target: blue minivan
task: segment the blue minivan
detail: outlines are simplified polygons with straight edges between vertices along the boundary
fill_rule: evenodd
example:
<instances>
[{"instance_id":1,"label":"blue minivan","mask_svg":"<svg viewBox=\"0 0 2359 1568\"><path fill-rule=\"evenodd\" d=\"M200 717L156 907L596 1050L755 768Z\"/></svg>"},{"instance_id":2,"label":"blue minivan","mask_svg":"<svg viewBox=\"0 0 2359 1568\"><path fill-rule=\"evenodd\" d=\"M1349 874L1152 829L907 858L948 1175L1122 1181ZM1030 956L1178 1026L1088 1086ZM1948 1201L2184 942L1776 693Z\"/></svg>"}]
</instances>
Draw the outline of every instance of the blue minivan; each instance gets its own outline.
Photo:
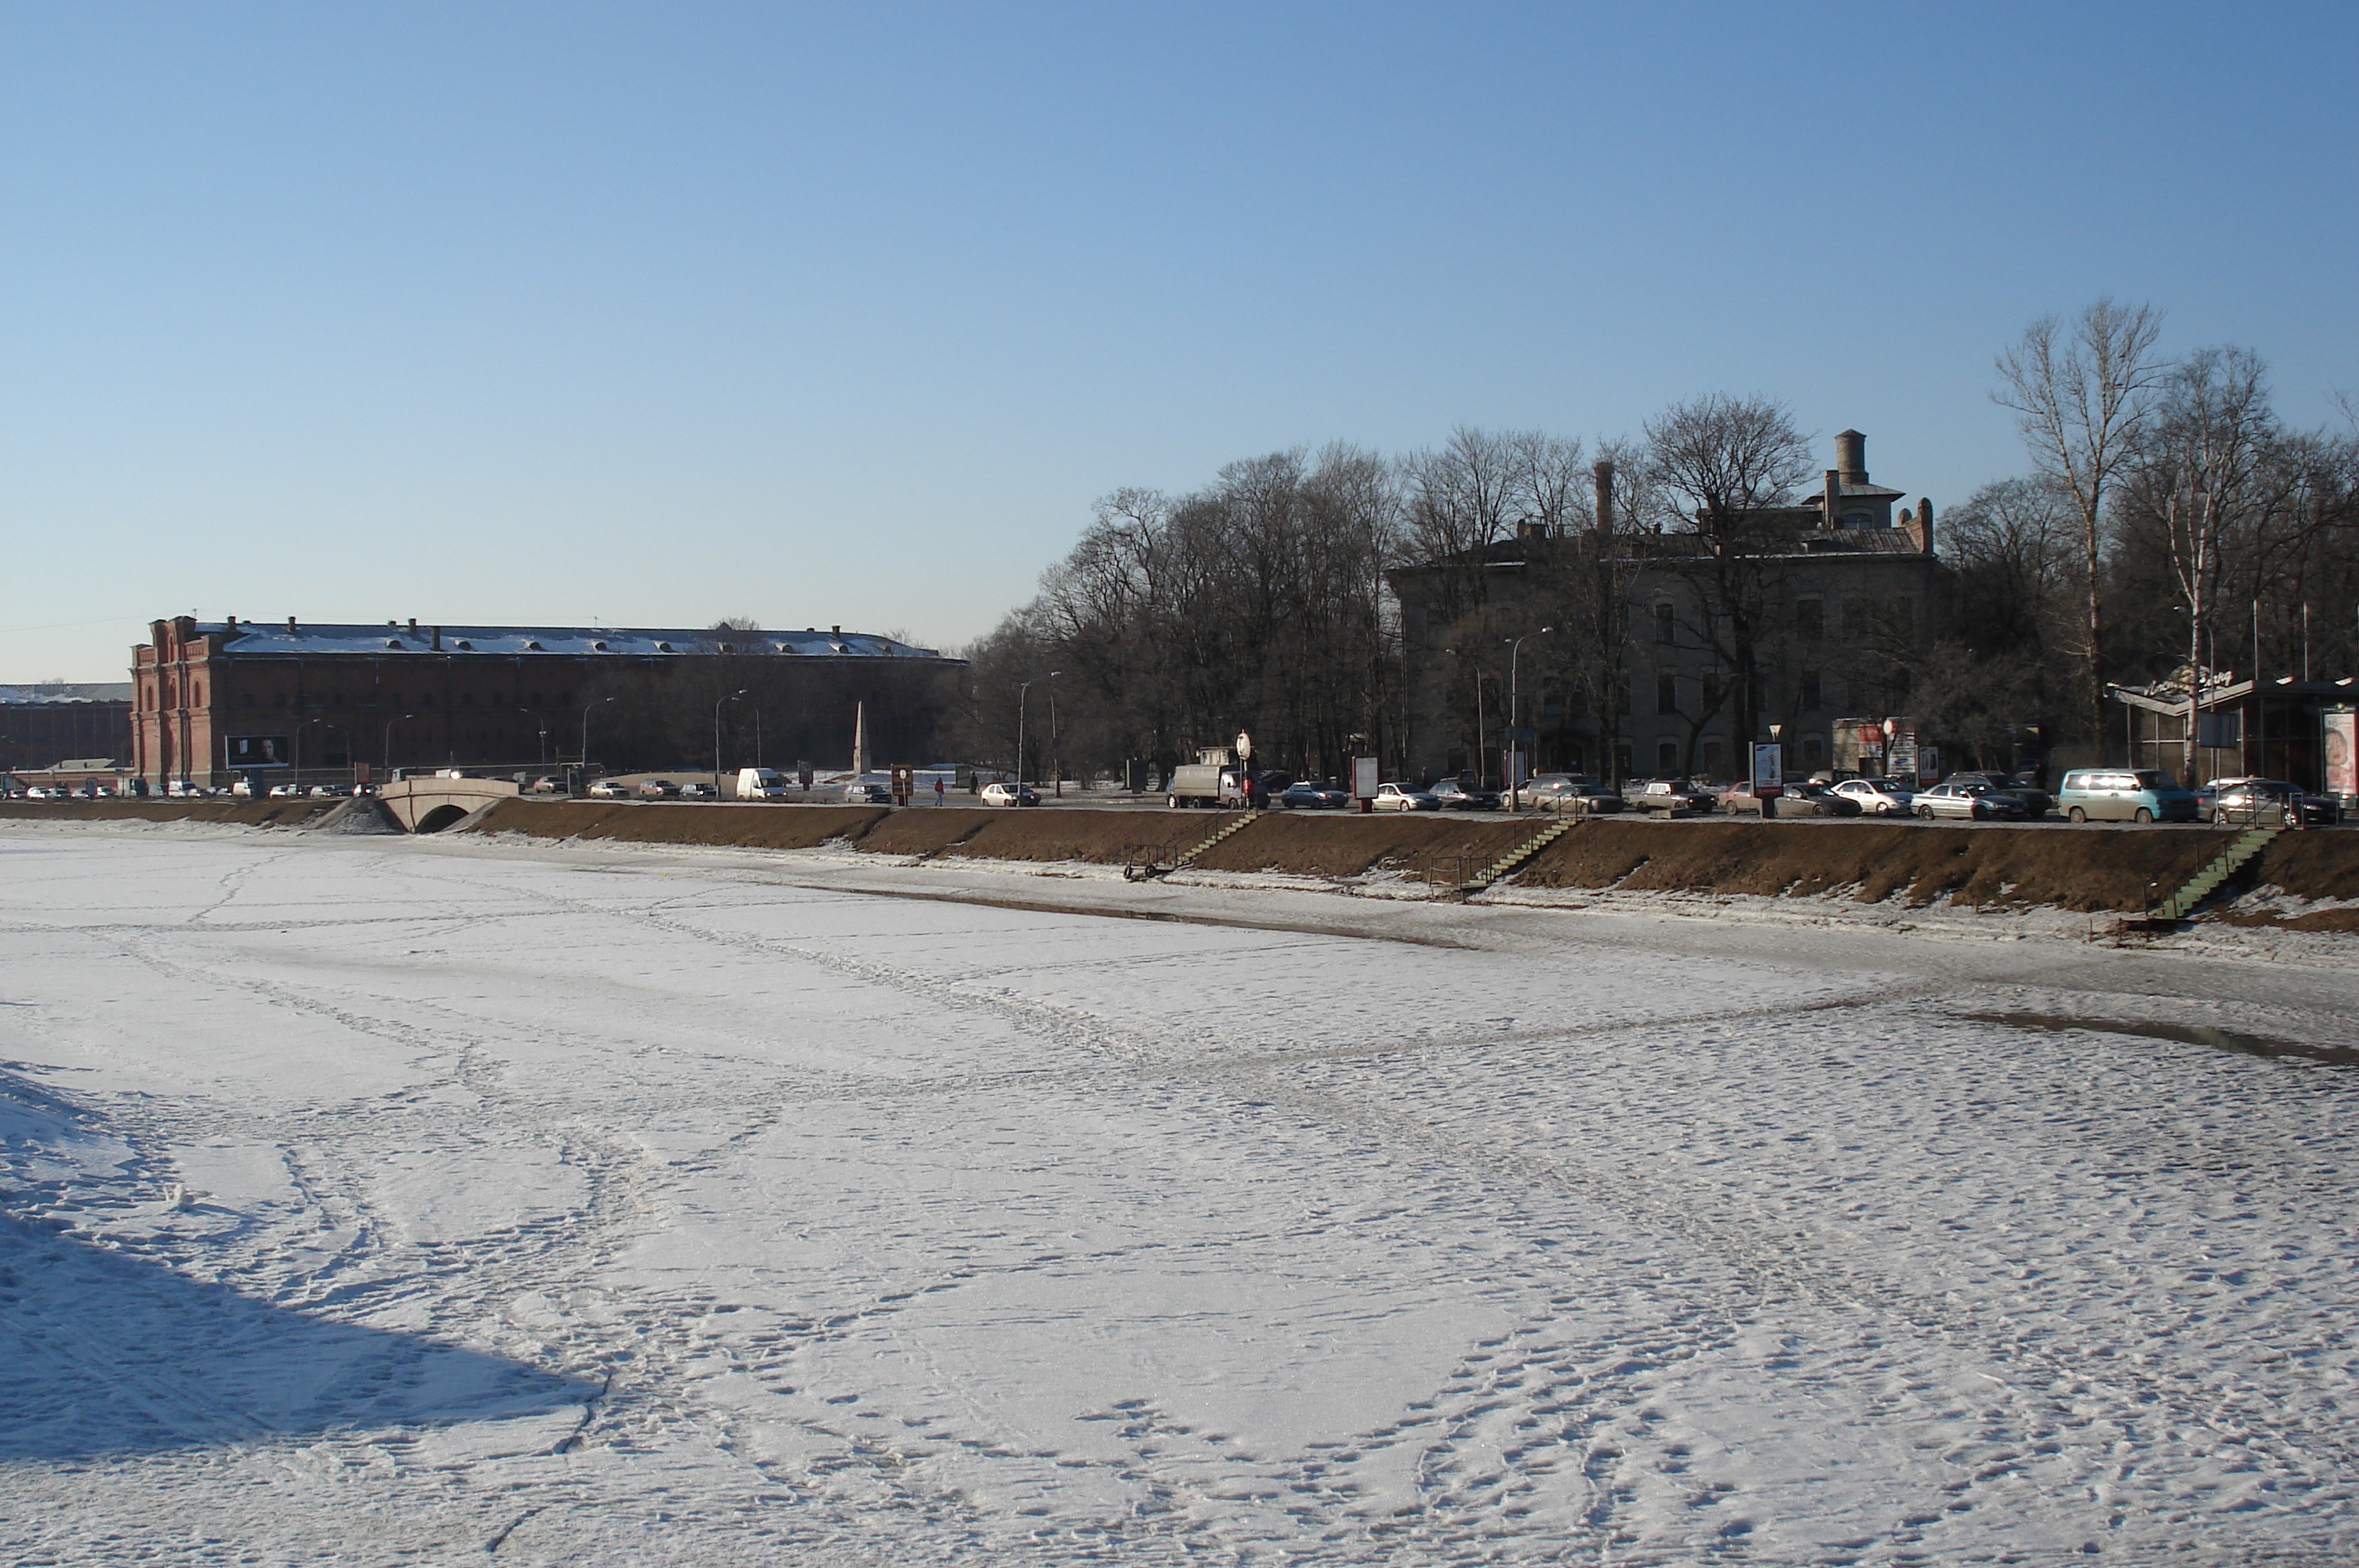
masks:
<instances>
[{"instance_id":1,"label":"blue minivan","mask_svg":"<svg viewBox=\"0 0 2359 1568\"><path fill-rule=\"evenodd\" d=\"M2197 796L2180 786L2168 773L2158 769L2091 769L2068 771L2063 779L2055 804L2071 821L2192 822L2199 816Z\"/></svg>"}]
</instances>

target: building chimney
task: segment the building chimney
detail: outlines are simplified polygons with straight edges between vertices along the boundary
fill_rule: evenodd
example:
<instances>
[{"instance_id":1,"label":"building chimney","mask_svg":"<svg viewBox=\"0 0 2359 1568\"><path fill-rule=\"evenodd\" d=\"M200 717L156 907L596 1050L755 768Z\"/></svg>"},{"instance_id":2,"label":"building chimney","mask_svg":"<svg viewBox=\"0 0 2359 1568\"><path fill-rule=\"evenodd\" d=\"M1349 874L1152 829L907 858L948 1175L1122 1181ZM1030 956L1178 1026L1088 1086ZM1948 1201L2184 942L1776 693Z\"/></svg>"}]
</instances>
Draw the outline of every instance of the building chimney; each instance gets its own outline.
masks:
<instances>
[{"instance_id":1,"label":"building chimney","mask_svg":"<svg viewBox=\"0 0 2359 1568\"><path fill-rule=\"evenodd\" d=\"M419 623L417 617L410 617L408 622L408 629L414 632L419 628Z\"/></svg>"},{"instance_id":2,"label":"building chimney","mask_svg":"<svg viewBox=\"0 0 2359 1568\"><path fill-rule=\"evenodd\" d=\"M1865 466L1864 452L1865 436L1854 430L1847 430L1838 433L1835 439L1837 469L1844 484L1864 485L1869 483L1869 475Z\"/></svg>"},{"instance_id":3,"label":"building chimney","mask_svg":"<svg viewBox=\"0 0 2359 1568\"><path fill-rule=\"evenodd\" d=\"M1613 488L1615 466L1610 460L1600 460L1593 463L1594 503L1594 530L1600 537L1610 536L1614 530L1615 519Z\"/></svg>"},{"instance_id":4,"label":"building chimney","mask_svg":"<svg viewBox=\"0 0 2359 1568\"><path fill-rule=\"evenodd\" d=\"M287 626L288 632L291 635L298 633L299 629L297 617L291 615L288 617Z\"/></svg>"},{"instance_id":5,"label":"building chimney","mask_svg":"<svg viewBox=\"0 0 2359 1568\"><path fill-rule=\"evenodd\" d=\"M842 636L842 628L840 625L832 626L832 634L839 637Z\"/></svg>"},{"instance_id":6,"label":"building chimney","mask_svg":"<svg viewBox=\"0 0 2359 1568\"><path fill-rule=\"evenodd\" d=\"M1921 553L1930 554L1934 552L1933 506L1929 497L1921 497L1913 529Z\"/></svg>"},{"instance_id":7,"label":"building chimney","mask_svg":"<svg viewBox=\"0 0 2359 1568\"><path fill-rule=\"evenodd\" d=\"M1824 472L1822 502L1823 517L1822 527L1832 529L1841 526L1842 479L1838 470L1831 469Z\"/></svg>"},{"instance_id":8,"label":"building chimney","mask_svg":"<svg viewBox=\"0 0 2359 1568\"><path fill-rule=\"evenodd\" d=\"M237 618L233 615L226 617L226 635L233 637L237 635Z\"/></svg>"},{"instance_id":9,"label":"building chimney","mask_svg":"<svg viewBox=\"0 0 2359 1568\"><path fill-rule=\"evenodd\" d=\"M431 648L433 651L441 651L441 643L442 628L438 626L431 628Z\"/></svg>"}]
</instances>

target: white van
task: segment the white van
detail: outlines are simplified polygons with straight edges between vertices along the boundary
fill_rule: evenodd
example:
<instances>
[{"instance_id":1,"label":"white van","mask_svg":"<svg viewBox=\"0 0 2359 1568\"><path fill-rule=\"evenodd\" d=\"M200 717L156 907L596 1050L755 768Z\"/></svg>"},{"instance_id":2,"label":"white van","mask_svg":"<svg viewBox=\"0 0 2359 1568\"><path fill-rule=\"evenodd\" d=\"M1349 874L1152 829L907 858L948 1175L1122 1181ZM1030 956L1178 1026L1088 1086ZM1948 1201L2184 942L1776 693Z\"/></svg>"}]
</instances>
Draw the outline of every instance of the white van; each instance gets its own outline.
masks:
<instances>
[{"instance_id":1,"label":"white van","mask_svg":"<svg viewBox=\"0 0 2359 1568\"><path fill-rule=\"evenodd\" d=\"M785 799L795 788L793 782L775 770L765 768L745 768L738 770L734 789L734 798L740 800L774 800Z\"/></svg>"}]
</instances>

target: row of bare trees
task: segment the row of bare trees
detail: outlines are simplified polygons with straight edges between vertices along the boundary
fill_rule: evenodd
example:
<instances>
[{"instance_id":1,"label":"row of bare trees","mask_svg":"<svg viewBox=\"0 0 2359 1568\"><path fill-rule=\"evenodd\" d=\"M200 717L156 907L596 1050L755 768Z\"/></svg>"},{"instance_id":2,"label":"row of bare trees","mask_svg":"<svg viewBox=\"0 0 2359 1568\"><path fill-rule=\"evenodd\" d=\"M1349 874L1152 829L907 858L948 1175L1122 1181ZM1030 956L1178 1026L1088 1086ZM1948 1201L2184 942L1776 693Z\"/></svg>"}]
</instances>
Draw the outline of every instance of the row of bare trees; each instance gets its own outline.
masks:
<instances>
[{"instance_id":1,"label":"row of bare trees","mask_svg":"<svg viewBox=\"0 0 2359 1568\"><path fill-rule=\"evenodd\" d=\"M1712 394L1665 408L1636 437L1585 443L1543 431L1456 430L1440 447L1392 458L1345 443L1243 460L1190 494L1124 489L1103 498L1071 552L1044 576L1039 594L973 647L962 746L977 759L1013 760L1029 776L1107 768L1133 757L1164 766L1249 728L1263 759L1295 771L1333 774L1354 751L1404 760L1412 681L1441 681L1440 710L1499 717L1513 638L1549 626L1521 656L1520 687L1585 726L1598 760L1612 757L1644 628L1633 605L1668 577L1682 583L1680 638L1717 666L1693 727L1726 724L1740 743L1796 709L1790 611L1777 591L1795 513L1819 473L1808 438L1776 399ZM2042 751L2102 745L2108 683L2183 681L2204 670L2262 668L2271 675L2359 671L2359 421L2341 430L2289 429L2272 409L2266 365L2248 349L2213 348L2167 357L2157 310L2101 299L2071 318L2036 321L1999 360L1997 400L2017 417L2034 472L1987 485L1948 514L1937 540L1949 574L1945 621L1853 643L1850 688L1901 693L1934 735L1982 761L2008 763L2031 732ZM1401 615L1387 572L1419 571L1425 643L1451 656L1440 669L1405 669ZM1503 598L1492 566L1519 537L1549 539L1548 565ZM1609 464L1602 528L1594 464Z\"/></svg>"},{"instance_id":2,"label":"row of bare trees","mask_svg":"<svg viewBox=\"0 0 2359 1568\"><path fill-rule=\"evenodd\" d=\"M1632 577L1659 559L1692 579L1692 633L1721 652L1740 727L1757 722L1766 616L1763 561L1777 541L1756 525L1761 509L1789 501L1811 472L1807 440L1777 402L1712 395L1667 410L1636 441L1582 441L1545 432L1458 430L1441 447L1389 459L1351 445L1281 452L1230 464L1207 489L1181 495L1128 489L1105 496L1074 550L1045 575L1039 594L973 647L969 744L978 757L1008 758L1021 744L1027 776L1144 757L1159 768L1250 729L1260 758L1299 773L1335 774L1355 751L1401 760L1407 719L1400 615L1386 574L1406 565L1428 572L1427 632L1458 657L1448 676L1472 694L1446 711L1481 713L1486 691L1508 691L1511 639L1547 625L1555 635L1523 656L1528 690L1616 725L1630 658ZM1520 537L1553 540L1547 566L1512 605L1503 604L1487 578L1497 546ZM1610 528L1598 530L1596 461L1607 465Z\"/></svg>"},{"instance_id":3,"label":"row of bare trees","mask_svg":"<svg viewBox=\"0 0 2359 1568\"><path fill-rule=\"evenodd\" d=\"M2100 299L2070 320L2039 320L1999 359L1997 400L2017 414L2035 473L1985 486L1948 516L1942 550L1958 575L1956 638L1929 658L1928 714L1961 738L1993 744L2005 724L2039 723L2054 742L2096 744L2108 726L2106 687L2114 682L2177 687L2259 671L2268 678L2359 673L2359 420L2346 416L2342 429L2292 429L2275 411L2266 363L2249 348L2207 346L2172 359L2161 350L2161 317L2154 309Z\"/></svg>"}]
</instances>

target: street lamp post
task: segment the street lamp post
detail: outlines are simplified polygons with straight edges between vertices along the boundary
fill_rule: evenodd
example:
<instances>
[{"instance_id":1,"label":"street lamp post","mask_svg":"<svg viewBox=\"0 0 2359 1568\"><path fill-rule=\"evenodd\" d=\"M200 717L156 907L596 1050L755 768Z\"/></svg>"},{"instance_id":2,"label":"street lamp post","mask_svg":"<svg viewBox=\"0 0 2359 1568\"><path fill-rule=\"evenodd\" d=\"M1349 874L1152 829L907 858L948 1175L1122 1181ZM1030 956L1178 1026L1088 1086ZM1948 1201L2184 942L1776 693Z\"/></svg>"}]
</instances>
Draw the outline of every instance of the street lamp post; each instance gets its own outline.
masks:
<instances>
[{"instance_id":1,"label":"street lamp post","mask_svg":"<svg viewBox=\"0 0 2359 1568\"><path fill-rule=\"evenodd\" d=\"M1506 725L1506 748L1503 755L1503 769L1508 772L1508 808L1511 813L1520 810L1520 777L1522 768L1510 766L1506 759L1513 753L1516 743L1520 645L1530 637L1549 635L1553 626L1545 626L1534 632L1508 639L1511 648L1511 681Z\"/></svg>"},{"instance_id":2,"label":"street lamp post","mask_svg":"<svg viewBox=\"0 0 2359 1568\"><path fill-rule=\"evenodd\" d=\"M1483 673L1480 659L1474 661L1474 684L1477 713L1473 768L1478 783L1483 774L1483 760L1481 757L1482 741L1486 729L1483 694ZM1444 648L1444 653L1462 659L1469 656L1455 648Z\"/></svg>"},{"instance_id":3,"label":"street lamp post","mask_svg":"<svg viewBox=\"0 0 2359 1568\"><path fill-rule=\"evenodd\" d=\"M586 772L588 757L587 750L587 737L591 715L596 707L611 703L618 699L611 696L594 700L583 706L582 719L581 754L578 759L576 777L578 782L582 772ZM582 787L577 781L575 790Z\"/></svg>"},{"instance_id":4,"label":"street lamp post","mask_svg":"<svg viewBox=\"0 0 2359 1568\"><path fill-rule=\"evenodd\" d=\"M548 764L548 731L546 717L531 708L519 708L517 712L536 719L538 732L538 760L541 767Z\"/></svg>"},{"instance_id":5,"label":"street lamp post","mask_svg":"<svg viewBox=\"0 0 2359 1568\"><path fill-rule=\"evenodd\" d=\"M1016 758L1016 785L1019 797L1024 787L1026 729L1026 708L1030 681L1018 682L1019 704L1018 743Z\"/></svg>"},{"instance_id":6,"label":"street lamp post","mask_svg":"<svg viewBox=\"0 0 2359 1568\"><path fill-rule=\"evenodd\" d=\"M1057 798L1061 798L1062 773L1060 734L1058 726L1055 681L1062 671L1053 670L1049 674L1052 732L1051 747L1051 759L1054 775L1054 791Z\"/></svg>"},{"instance_id":7,"label":"street lamp post","mask_svg":"<svg viewBox=\"0 0 2359 1568\"><path fill-rule=\"evenodd\" d=\"M407 713L387 720L385 724L383 750L383 770L389 780L392 771L390 761L390 732L396 724L415 719L415 713Z\"/></svg>"},{"instance_id":8,"label":"street lamp post","mask_svg":"<svg viewBox=\"0 0 2359 1568\"><path fill-rule=\"evenodd\" d=\"M714 742L712 776L715 803L719 803L721 797L721 764L722 749L721 710L727 702L740 699L746 695L745 688L724 694L715 702L713 729Z\"/></svg>"}]
</instances>

